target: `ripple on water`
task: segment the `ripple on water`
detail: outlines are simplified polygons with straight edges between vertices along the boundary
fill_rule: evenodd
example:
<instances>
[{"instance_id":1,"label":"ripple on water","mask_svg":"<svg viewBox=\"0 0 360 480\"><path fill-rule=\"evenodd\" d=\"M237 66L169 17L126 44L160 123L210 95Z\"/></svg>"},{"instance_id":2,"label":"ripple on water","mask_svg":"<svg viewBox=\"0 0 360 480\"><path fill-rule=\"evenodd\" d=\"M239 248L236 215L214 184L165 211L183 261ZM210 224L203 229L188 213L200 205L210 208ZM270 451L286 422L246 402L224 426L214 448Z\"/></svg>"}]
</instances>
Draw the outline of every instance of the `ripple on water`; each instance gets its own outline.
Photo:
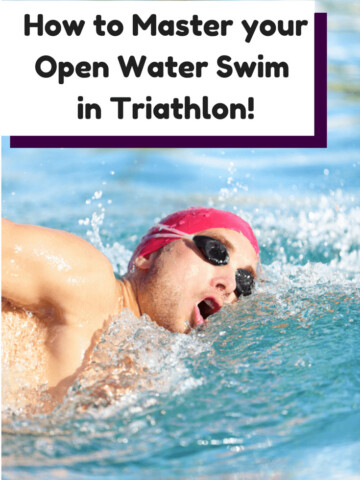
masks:
<instances>
[{"instance_id":1,"label":"ripple on water","mask_svg":"<svg viewBox=\"0 0 360 480\"><path fill-rule=\"evenodd\" d=\"M13 417L5 426L4 463L8 468L65 467L100 475L101 467L115 474L120 467L135 477L141 465L156 464L157 471L165 475L167 468L181 468L184 475L190 476L199 471L205 475L223 471L229 461L245 472L262 474L264 462L269 462L272 471L291 471L293 463L301 466L301 455L310 455L309 440L313 441L320 462L326 445L336 455L336 445L346 440L353 447L356 443L356 432L348 426L357 422L360 400L357 339L360 332L358 313L359 299L358 279L349 280L342 272L335 272L331 265L280 266L276 263L263 268L266 281L260 283L254 296L242 299L235 307L228 308L213 317L207 329L187 335L171 334L144 317L137 319L128 311L113 319L96 348L91 363L75 383L60 406L50 415L38 415L32 418ZM329 430L339 432L333 435L329 446ZM347 449L348 471L352 470ZM23 452L22 458L15 451Z\"/></svg>"}]
</instances>

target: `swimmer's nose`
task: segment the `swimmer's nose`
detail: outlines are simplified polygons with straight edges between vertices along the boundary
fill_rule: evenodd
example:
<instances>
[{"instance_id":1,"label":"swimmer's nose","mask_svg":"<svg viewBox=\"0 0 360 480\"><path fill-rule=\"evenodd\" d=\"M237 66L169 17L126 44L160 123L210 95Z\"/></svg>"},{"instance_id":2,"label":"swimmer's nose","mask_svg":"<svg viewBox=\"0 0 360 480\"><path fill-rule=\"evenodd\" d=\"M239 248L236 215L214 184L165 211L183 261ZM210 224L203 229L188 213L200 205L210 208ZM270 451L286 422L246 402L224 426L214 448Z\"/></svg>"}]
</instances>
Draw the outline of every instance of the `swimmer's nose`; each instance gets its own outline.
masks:
<instances>
[{"instance_id":1,"label":"swimmer's nose","mask_svg":"<svg viewBox=\"0 0 360 480\"><path fill-rule=\"evenodd\" d=\"M216 288L220 293L227 296L234 292L236 288L236 284L235 273L232 268L228 265L223 267L215 267L218 271L214 276L211 282L211 286Z\"/></svg>"}]
</instances>

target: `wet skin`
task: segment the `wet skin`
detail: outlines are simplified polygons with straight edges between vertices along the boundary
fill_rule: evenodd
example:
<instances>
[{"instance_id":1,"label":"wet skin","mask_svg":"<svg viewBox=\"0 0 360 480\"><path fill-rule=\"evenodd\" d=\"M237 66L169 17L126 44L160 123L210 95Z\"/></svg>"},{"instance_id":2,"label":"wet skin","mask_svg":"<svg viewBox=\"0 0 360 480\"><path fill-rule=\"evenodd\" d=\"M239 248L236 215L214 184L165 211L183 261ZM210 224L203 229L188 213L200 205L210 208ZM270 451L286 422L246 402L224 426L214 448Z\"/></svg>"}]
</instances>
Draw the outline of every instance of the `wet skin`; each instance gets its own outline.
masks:
<instances>
[{"instance_id":1,"label":"wet skin","mask_svg":"<svg viewBox=\"0 0 360 480\"><path fill-rule=\"evenodd\" d=\"M142 313L146 313L160 325L171 331L187 333L193 328L204 323L199 314L197 307L202 301L206 300L209 307L209 312L216 313L222 306L238 301L234 291L236 287L235 278L236 270L240 268L247 269L256 277L258 258L249 241L240 233L230 230L218 228L201 231L197 234L210 236L223 242L227 247L230 257L230 264L219 266L213 265L204 259L202 254L190 239L180 239L170 243L159 252L154 252L148 259L139 256L135 263L136 267L141 273L135 277L140 279L137 289L139 293L139 305Z\"/></svg>"},{"instance_id":2,"label":"wet skin","mask_svg":"<svg viewBox=\"0 0 360 480\"><path fill-rule=\"evenodd\" d=\"M26 375L28 381L34 388L40 383L47 382L56 399L60 399L89 359L93 348L106 323L126 306L136 315L145 313L160 325L171 331L185 333L205 322L198 304L207 301L207 314L214 313L224 305L236 301L235 291L235 273L237 268L244 268L255 273L257 264L257 256L250 243L242 234L230 230L215 229L198 232L217 238L225 243L230 255L229 265L215 266L206 261L193 242L187 239L180 239L172 242L148 258L138 257L135 263L135 270L127 274L126 290L131 301L124 305L121 284L114 276L110 262L105 256L86 241L69 233L35 226L17 224L4 220L2 226L2 295L6 301L6 310L13 325L24 320L24 315L18 314L20 308L32 313L44 333L45 341L37 346L37 358L42 357L46 366L41 379L31 372L36 372L35 360L31 370L31 359L26 360L29 364L29 371ZM22 345L17 345L16 352L23 352ZM20 359L21 353L12 357Z\"/></svg>"}]
</instances>

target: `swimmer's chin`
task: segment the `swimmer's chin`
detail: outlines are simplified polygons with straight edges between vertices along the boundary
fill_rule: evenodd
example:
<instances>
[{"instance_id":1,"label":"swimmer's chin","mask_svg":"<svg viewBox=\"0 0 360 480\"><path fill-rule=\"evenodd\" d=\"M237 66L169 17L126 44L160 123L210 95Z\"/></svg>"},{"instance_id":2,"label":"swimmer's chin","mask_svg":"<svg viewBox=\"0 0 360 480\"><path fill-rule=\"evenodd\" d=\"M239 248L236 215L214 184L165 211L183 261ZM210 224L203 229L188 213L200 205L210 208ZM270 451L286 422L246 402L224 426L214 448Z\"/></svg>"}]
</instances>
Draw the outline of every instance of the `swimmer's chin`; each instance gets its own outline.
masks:
<instances>
[{"instance_id":1,"label":"swimmer's chin","mask_svg":"<svg viewBox=\"0 0 360 480\"><path fill-rule=\"evenodd\" d=\"M179 333L188 334L189 334L193 331L200 331L204 329L206 325L206 321L202 322L204 323L199 324L193 321L189 321L191 322L185 322L185 326L183 330Z\"/></svg>"},{"instance_id":2,"label":"swimmer's chin","mask_svg":"<svg viewBox=\"0 0 360 480\"><path fill-rule=\"evenodd\" d=\"M165 322L161 319L154 319L147 315L148 319L154 322L159 326L167 330L172 333L178 333L188 335L194 330L198 330L205 326L206 322L201 322L201 326L195 320L192 315L189 320L168 321L170 320L168 318Z\"/></svg>"},{"instance_id":3,"label":"swimmer's chin","mask_svg":"<svg viewBox=\"0 0 360 480\"><path fill-rule=\"evenodd\" d=\"M150 322L154 322L155 323L159 326L172 333L175 333L188 334L191 332L193 328L190 321L185 320L185 321L174 320L158 318L153 318L146 314L145 315Z\"/></svg>"},{"instance_id":4,"label":"swimmer's chin","mask_svg":"<svg viewBox=\"0 0 360 480\"><path fill-rule=\"evenodd\" d=\"M173 333L175 333L186 334L186 335L191 333L194 327L193 327L189 321L185 321L179 325L179 324L164 326L167 330Z\"/></svg>"}]
</instances>

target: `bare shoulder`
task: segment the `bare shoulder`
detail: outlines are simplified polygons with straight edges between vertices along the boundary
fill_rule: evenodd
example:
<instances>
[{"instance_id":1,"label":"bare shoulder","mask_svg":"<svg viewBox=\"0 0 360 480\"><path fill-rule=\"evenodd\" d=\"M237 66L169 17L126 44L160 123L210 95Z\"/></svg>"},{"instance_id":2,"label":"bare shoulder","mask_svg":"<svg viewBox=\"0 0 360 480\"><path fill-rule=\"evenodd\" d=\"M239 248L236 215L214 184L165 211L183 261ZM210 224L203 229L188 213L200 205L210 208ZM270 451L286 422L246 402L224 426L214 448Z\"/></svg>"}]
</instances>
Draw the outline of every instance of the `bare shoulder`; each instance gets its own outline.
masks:
<instances>
[{"instance_id":1,"label":"bare shoulder","mask_svg":"<svg viewBox=\"0 0 360 480\"><path fill-rule=\"evenodd\" d=\"M17 224L7 220L3 220L2 227L2 255L3 295L18 304L36 309L37 306L43 308L48 306L56 310L64 323L71 323L86 320L96 319L100 322L108 315L114 313L117 299L117 287L111 264L103 254L87 241L71 233L44 227Z\"/></svg>"}]
</instances>

